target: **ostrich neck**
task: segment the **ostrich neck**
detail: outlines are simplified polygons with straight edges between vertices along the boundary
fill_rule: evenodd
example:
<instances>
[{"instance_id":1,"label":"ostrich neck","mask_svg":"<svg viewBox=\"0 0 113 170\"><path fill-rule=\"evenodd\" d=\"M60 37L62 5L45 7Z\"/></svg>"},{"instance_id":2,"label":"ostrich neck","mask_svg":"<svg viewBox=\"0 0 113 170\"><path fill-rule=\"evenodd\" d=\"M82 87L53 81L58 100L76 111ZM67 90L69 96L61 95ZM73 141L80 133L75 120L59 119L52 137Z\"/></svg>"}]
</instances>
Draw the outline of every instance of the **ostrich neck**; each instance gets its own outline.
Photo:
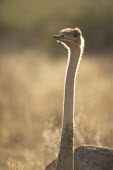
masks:
<instances>
[{"instance_id":1,"label":"ostrich neck","mask_svg":"<svg viewBox=\"0 0 113 170\"><path fill-rule=\"evenodd\" d=\"M80 49L77 49L73 50L73 49L69 51L68 61L66 73L65 85L64 98L64 110L63 123L63 127L65 127L67 123L68 124L73 125L74 117L73 118L74 114L74 101L73 103L74 99L74 81L76 77L77 68L80 55Z\"/></svg>"},{"instance_id":2,"label":"ostrich neck","mask_svg":"<svg viewBox=\"0 0 113 170\"><path fill-rule=\"evenodd\" d=\"M74 137L73 139L74 133L74 81L76 77L77 68L80 56L80 48L76 48L78 49L70 49L69 51L68 62L66 72L65 86L64 97L64 113L63 118L62 133L61 140L60 149L58 157L58 161L56 170L74 170Z\"/></svg>"}]
</instances>

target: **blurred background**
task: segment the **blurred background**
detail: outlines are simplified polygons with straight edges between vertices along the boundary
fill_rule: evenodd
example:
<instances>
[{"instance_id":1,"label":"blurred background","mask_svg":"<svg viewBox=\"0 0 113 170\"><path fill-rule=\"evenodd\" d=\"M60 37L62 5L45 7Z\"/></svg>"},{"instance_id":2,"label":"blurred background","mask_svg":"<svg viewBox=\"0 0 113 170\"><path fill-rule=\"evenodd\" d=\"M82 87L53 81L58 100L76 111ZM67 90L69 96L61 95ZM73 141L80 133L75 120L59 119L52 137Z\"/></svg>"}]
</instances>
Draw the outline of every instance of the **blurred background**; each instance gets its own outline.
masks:
<instances>
[{"instance_id":1,"label":"blurred background","mask_svg":"<svg viewBox=\"0 0 113 170\"><path fill-rule=\"evenodd\" d=\"M64 79L67 56L67 51L62 46L52 39L52 35L57 34L60 29L68 27L80 27L83 33L85 40L85 52L82 60L80 66L77 79L75 113L75 147L84 144L90 144L109 147L113 148L113 97L112 93L113 87L113 36L112 32L113 28L113 1L99 0L92 1L86 0L77 1L69 0L64 0L60 1L50 0L47 1L43 0L0 0L0 170L5 170L9 169L14 170L33 170L37 169L40 170L52 160L56 157L59 149L61 121L63 106L63 95Z\"/></svg>"}]
</instances>

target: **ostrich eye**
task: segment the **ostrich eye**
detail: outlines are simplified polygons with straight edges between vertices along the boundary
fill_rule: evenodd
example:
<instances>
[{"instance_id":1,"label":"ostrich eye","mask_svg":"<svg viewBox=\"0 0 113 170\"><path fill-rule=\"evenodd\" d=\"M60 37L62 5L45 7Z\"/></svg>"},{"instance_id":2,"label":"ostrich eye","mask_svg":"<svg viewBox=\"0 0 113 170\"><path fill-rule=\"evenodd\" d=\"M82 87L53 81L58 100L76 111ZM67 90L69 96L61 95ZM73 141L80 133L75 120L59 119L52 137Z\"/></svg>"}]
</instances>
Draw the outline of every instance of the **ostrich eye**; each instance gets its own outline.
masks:
<instances>
[{"instance_id":1,"label":"ostrich eye","mask_svg":"<svg viewBox=\"0 0 113 170\"><path fill-rule=\"evenodd\" d=\"M80 35L80 33L74 33L73 36L76 37Z\"/></svg>"},{"instance_id":2,"label":"ostrich eye","mask_svg":"<svg viewBox=\"0 0 113 170\"><path fill-rule=\"evenodd\" d=\"M61 37L63 38L64 36L62 33Z\"/></svg>"}]
</instances>

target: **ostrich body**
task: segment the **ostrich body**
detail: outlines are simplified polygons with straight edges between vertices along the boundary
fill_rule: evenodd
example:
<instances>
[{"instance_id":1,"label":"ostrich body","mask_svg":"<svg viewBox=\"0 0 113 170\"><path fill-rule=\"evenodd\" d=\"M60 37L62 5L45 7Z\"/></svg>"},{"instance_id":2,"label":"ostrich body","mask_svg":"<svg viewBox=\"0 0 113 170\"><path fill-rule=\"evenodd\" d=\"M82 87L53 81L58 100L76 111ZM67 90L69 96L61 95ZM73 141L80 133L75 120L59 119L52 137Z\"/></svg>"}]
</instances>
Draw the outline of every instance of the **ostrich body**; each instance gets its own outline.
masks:
<instances>
[{"instance_id":1,"label":"ostrich body","mask_svg":"<svg viewBox=\"0 0 113 170\"><path fill-rule=\"evenodd\" d=\"M60 148L58 156L58 158L49 164L45 169L46 170L113 170L113 150L105 148L98 147L92 146L81 146L75 149L74 148L74 89L77 72L80 60L83 53L84 45L84 40L81 33L80 29L76 28L75 29L67 28L62 30L61 30L59 35L54 35L53 37L58 41L62 43L68 50L68 61L66 71L65 85L64 96L64 104L63 119L62 130Z\"/></svg>"}]
</instances>

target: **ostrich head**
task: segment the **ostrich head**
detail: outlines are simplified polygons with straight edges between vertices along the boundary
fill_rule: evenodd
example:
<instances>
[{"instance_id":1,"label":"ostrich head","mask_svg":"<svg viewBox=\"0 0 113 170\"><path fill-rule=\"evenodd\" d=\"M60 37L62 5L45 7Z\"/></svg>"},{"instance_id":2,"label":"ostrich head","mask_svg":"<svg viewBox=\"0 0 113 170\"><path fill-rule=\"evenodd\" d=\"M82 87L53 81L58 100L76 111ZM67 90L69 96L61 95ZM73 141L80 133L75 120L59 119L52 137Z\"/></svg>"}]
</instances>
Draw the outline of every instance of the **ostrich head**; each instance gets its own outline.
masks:
<instances>
[{"instance_id":1,"label":"ostrich head","mask_svg":"<svg viewBox=\"0 0 113 170\"><path fill-rule=\"evenodd\" d=\"M75 47L73 48L78 47L80 47L82 44L83 39L82 34L82 33L79 28L76 27L76 28L71 29L73 28L67 28L60 31L59 35L54 35L53 38L54 38L59 42L61 42L67 49L67 47L71 48Z\"/></svg>"}]
</instances>

